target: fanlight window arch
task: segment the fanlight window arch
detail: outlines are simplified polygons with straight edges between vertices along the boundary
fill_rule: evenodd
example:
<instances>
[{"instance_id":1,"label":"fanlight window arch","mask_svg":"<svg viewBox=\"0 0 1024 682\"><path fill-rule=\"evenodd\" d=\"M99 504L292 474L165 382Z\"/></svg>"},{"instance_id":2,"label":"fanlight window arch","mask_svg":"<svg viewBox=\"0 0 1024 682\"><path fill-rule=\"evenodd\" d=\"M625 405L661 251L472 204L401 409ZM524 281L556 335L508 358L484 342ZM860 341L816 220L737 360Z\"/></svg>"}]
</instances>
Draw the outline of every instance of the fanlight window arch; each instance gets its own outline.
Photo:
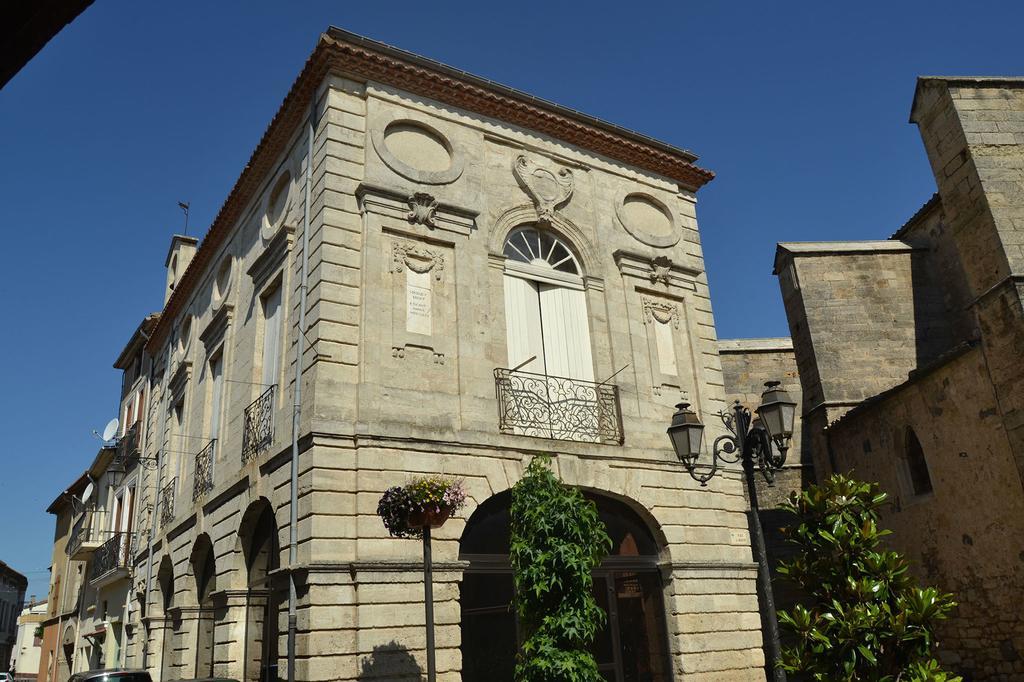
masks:
<instances>
[{"instance_id":1,"label":"fanlight window arch","mask_svg":"<svg viewBox=\"0 0 1024 682\"><path fill-rule=\"evenodd\" d=\"M578 261L570 248L557 236L547 231L541 231L532 225L514 230L506 240L503 251L506 257L515 261L541 268L546 268L574 275L581 275L581 270Z\"/></svg>"}]
</instances>

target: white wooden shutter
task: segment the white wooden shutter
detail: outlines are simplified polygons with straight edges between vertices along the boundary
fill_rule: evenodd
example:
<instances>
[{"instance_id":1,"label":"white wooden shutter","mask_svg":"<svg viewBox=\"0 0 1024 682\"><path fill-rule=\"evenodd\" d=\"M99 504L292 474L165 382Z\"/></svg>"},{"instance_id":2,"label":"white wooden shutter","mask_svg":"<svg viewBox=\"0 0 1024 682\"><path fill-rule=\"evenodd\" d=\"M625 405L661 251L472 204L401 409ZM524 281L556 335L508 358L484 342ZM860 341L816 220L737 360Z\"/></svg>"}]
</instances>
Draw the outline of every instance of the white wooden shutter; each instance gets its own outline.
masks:
<instances>
[{"instance_id":1,"label":"white wooden shutter","mask_svg":"<svg viewBox=\"0 0 1024 682\"><path fill-rule=\"evenodd\" d=\"M508 358L508 368L515 368L533 355L537 358L521 367L519 371L545 373L544 355L541 326L541 316L536 283L516 277L505 275L504 279Z\"/></svg>"},{"instance_id":2,"label":"white wooden shutter","mask_svg":"<svg viewBox=\"0 0 1024 682\"><path fill-rule=\"evenodd\" d=\"M590 381L594 380L585 291L539 283L540 306L543 334L544 357L549 375Z\"/></svg>"},{"instance_id":3,"label":"white wooden shutter","mask_svg":"<svg viewBox=\"0 0 1024 682\"><path fill-rule=\"evenodd\" d=\"M263 390L277 383L278 371L278 360L280 348L281 322L280 318L281 298L281 287L279 286L264 299L264 310L265 320L262 365L262 378Z\"/></svg>"},{"instance_id":4,"label":"white wooden shutter","mask_svg":"<svg viewBox=\"0 0 1024 682\"><path fill-rule=\"evenodd\" d=\"M223 387L223 355L219 355L210 362L210 371L212 383L211 394L210 437L214 439L219 438L219 425Z\"/></svg>"}]
</instances>

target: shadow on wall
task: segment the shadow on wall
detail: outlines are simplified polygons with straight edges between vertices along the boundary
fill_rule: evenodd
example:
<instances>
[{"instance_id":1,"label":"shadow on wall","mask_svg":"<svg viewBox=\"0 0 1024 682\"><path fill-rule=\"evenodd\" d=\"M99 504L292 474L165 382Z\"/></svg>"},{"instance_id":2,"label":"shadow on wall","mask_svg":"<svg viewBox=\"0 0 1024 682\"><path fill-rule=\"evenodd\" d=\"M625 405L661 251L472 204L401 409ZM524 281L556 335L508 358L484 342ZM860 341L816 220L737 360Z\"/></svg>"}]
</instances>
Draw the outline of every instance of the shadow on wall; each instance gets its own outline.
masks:
<instances>
[{"instance_id":1,"label":"shadow on wall","mask_svg":"<svg viewBox=\"0 0 1024 682\"><path fill-rule=\"evenodd\" d=\"M395 641L374 647L372 653L361 660L361 669L358 679L362 681L391 682L421 682L424 672L408 649Z\"/></svg>"}]
</instances>

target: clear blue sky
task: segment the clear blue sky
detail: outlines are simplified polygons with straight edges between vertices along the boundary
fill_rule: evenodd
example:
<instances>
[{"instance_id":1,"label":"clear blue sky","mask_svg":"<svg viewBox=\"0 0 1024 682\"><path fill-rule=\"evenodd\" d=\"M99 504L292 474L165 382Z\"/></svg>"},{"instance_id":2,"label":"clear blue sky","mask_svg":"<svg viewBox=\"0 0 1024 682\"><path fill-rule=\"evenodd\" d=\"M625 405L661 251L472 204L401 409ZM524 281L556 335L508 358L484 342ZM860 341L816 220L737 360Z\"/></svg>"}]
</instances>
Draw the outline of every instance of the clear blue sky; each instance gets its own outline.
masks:
<instances>
[{"instance_id":1,"label":"clear blue sky","mask_svg":"<svg viewBox=\"0 0 1024 682\"><path fill-rule=\"evenodd\" d=\"M110 366L142 316L160 308L168 237L183 226L178 200L192 202L192 234L205 231L322 31L329 23L402 47L692 150L719 176L699 194L698 215L720 337L787 335L787 327L771 265L776 241L886 238L930 196L935 186L915 127L907 123L916 74L1018 75L1024 73L1021 43L1024 3L941 1L867 3L678 1L659 3L504 2L499 15L488 2L138 2L99 0L56 38L0 92L0 216L5 238L0 271L4 326L0 339L0 427L4 440L0 478L0 558L30 575L30 593L46 595L53 524L44 507L91 462L99 443L89 434L115 415L120 375Z\"/></svg>"}]
</instances>

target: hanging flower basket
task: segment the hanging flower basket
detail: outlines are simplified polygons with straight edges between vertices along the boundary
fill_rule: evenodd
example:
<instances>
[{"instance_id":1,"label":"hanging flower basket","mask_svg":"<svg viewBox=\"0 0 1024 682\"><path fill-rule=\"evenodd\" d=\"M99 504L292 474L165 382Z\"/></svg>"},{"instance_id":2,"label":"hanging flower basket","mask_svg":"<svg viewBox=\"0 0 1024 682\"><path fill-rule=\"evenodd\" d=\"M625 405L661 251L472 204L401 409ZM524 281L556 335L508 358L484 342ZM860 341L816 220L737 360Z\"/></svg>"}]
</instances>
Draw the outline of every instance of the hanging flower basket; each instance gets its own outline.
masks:
<instances>
[{"instance_id":1,"label":"hanging flower basket","mask_svg":"<svg viewBox=\"0 0 1024 682\"><path fill-rule=\"evenodd\" d=\"M392 537L405 538L421 538L425 527L438 528L452 515L464 506L466 495L462 481L439 476L428 476L415 479L405 486L394 486L385 491L379 502L377 512Z\"/></svg>"}]
</instances>

